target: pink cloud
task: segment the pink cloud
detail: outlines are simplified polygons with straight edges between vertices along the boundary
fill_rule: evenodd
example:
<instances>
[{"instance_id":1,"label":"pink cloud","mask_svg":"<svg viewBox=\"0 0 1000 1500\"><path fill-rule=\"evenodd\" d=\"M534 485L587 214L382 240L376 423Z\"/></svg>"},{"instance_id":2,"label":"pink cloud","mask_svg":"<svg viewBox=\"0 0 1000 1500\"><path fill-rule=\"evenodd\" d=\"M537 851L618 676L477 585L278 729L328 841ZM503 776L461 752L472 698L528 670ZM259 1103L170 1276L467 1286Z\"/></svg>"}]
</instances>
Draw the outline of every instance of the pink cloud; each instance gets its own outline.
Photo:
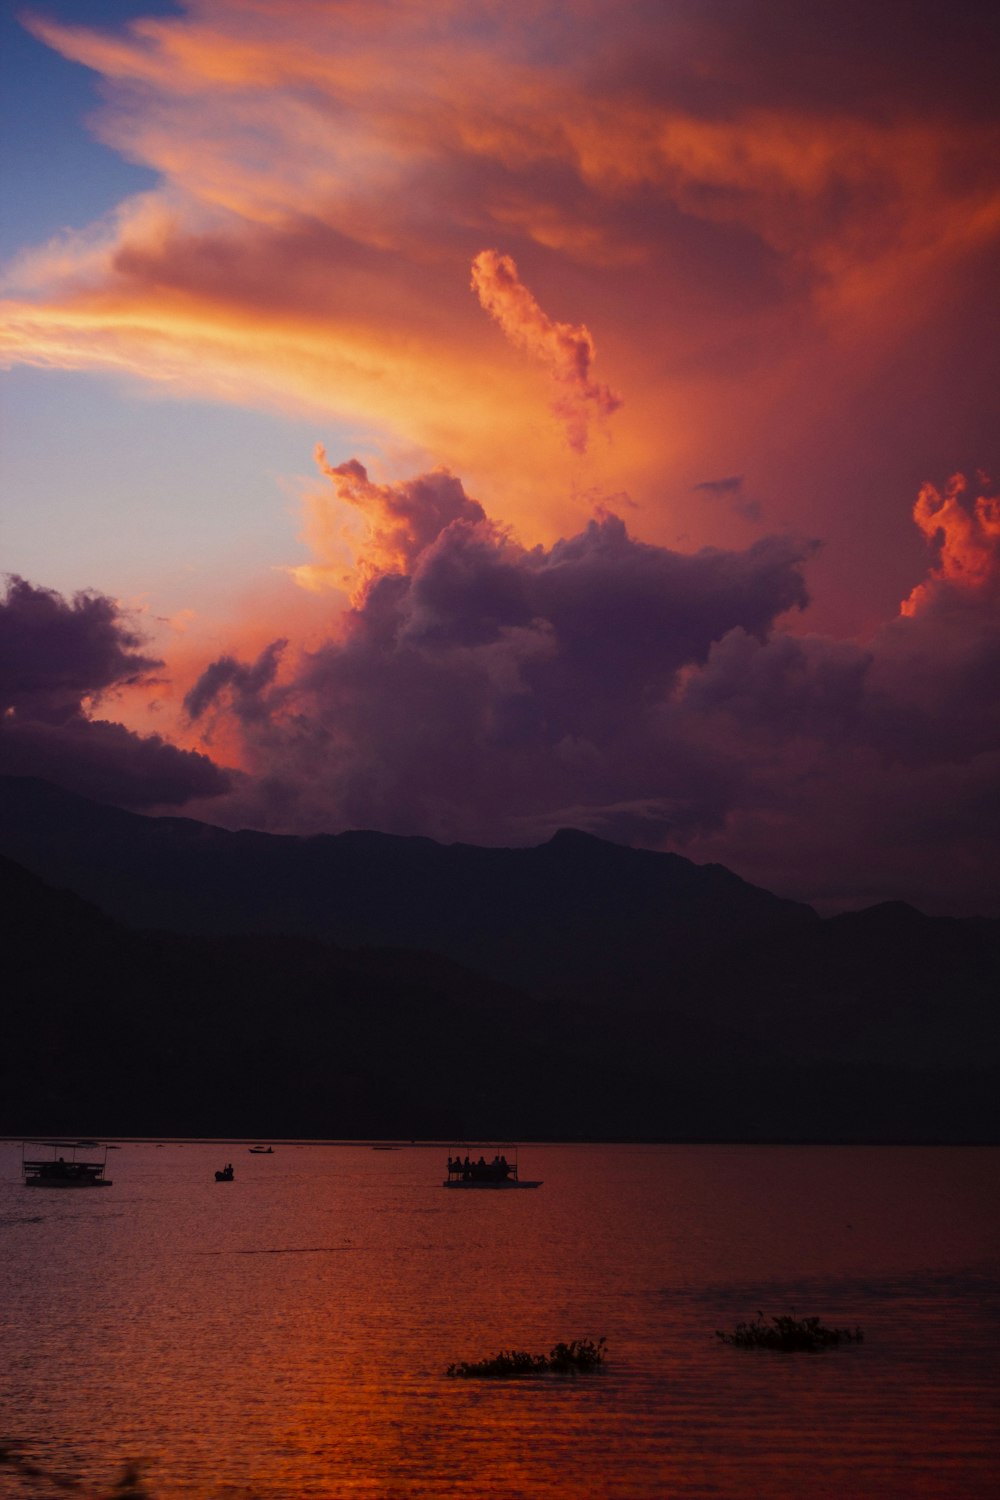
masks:
<instances>
[{"instance_id":1,"label":"pink cloud","mask_svg":"<svg viewBox=\"0 0 1000 1500\"><path fill-rule=\"evenodd\" d=\"M460 481L444 469L396 484L377 484L370 481L365 467L353 459L333 467L327 461L324 448L319 444L315 457L322 473L332 481L335 497L341 508L353 509L365 517L366 529L355 560L355 603L362 603L367 586L383 573L409 573L422 552L455 520L478 522L486 518L481 506L466 495Z\"/></svg>"},{"instance_id":2,"label":"pink cloud","mask_svg":"<svg viewBox=\"0 0 1000 1500\"><path fill-rule=\"evenodd\" d=\"M995 425L983 395L997 382L997 353L980 312L994 294L1000 215L996 121L988 107L986 22L968 9L947 19L923 4L903 55L875 6L852 6L850 26L778 1L727 9L724 25L712 6L322 6L302 0L245 5L192 0L180 13L104 31L33 18L36 35L101 75L101 138L159 174L162 185L93 234L71 235L20 260L2 335L7 360L124 376L169 392L268 407L349 425L353 443L398 473L443 464L475 484L498 518L550 541L582 523L592 494L626 490L638 507L634 526L650 541L727 545L767 512L825 537L831 615L895 608L913 555L906 513L883 498L911 493L913 474L994 461ZM559 385L561 427L536 422L536 393L521 361L503 358L467 295L468 267L481 254L481 285L508 336L542 363ZM595 378L591 329L627 403L615 415L615 447L589 441L584 479L577 454L617 398ZM707 475L744 473L750 509L691 504L692 485ZM857 552L879 557L862 577Z\"/></svg>"},{"instance_id":3,"label":"pink cloud","mask_svg":"<svg viewBox=\"0 0 1000 1500\"><path fill-rule=\"evenodd\" d=\"M594 342L587 326L562 323L550 319L520 280L513 260L490 249L479 253L472 264L472 286L485 310L494 318L510 341L542 362L562 392L552 408L565 423L568 442L577 453L586 451L590 413L606 419L622 405L621 398L591 378L591 368L595 354Z\"/></svg>"},{"instance_id":4,"label":"pink cloud","mask_svg":"<svg viewBox=\"0 0 1000 1500\"><path fill-rule=\"evenodd\" d=\"M965 499L969 484L963 474L954 474L942 492L929 482L921 488L914 510L914 520L929 541L939 545L939 556L928 581L916 587L901 607L902 613L911 616L930 606L943 585L949 590L1000 590L1000 499L994 494L982 493L973 500ZM977 477L985 490L990 487L988 477L982 474Z\"/></svg>"}]
</instances>

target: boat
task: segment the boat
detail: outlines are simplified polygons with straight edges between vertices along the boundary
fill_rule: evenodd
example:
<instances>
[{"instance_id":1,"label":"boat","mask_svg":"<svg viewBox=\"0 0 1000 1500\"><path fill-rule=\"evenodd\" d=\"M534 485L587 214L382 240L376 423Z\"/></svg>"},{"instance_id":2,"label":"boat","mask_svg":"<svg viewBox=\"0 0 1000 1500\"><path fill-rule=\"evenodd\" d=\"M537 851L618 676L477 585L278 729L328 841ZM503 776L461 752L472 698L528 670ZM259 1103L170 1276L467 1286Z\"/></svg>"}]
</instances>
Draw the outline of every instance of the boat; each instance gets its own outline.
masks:
<instances>
[{"instance_id":1,"label":"boat","mask_svg":"<svg viewBox=\"0 0 1000 1500\"><path fill-rule=\"evenodd\" d=\"M215 1182L230 1182L234 1180L234 1169L231 1163L226 1165L224 1169L215 1171Z\"/></svg>"},{"instance_id":2,"label":"boat","mask_svg":"<svg viewBox=\"0 0 1000 1500\"><path fill-rule=\"evenodd\" d=\"M22 1176L25 1187L60 1188L83 1188L111 1186L113 1182L105 1177L107 1147L90 1140L73 1142L22 1142ZM104 1154L97 1160L98 1151ZM87 1156L79 1155L82 1150ZM29 1148L33 1154L27 1155Z\"/></svg>"},{"instance_id":3,"label":"boat","mask_svg":"<svg viewBox=\"0 0 1000 1500\"><path fill-rule=\"evenodd\" d=\"M504 1190L523 1188L539 1188L543 1183L539 1180L528 1180L519 1178L517 1146L506 1144L495 1146L492 1159L488 1159L481 1149L478 1157L473 1160L468 1147L456 1149L454 1156L449 1154L447 1166L447 1176L442 1186L452 1189L481 1189Z\"/></svg>"},{"instance_id":4,"label":"boat","mask_svg":"<svg viewBox=\"0 0 1000 1500\"><path fill-rule=\"evenodd\" d=\"M260 1145L249 1148L249 1154L273 1154L273 1147L269 1145L266 1148Z\"/></svg>"}]
</instances>

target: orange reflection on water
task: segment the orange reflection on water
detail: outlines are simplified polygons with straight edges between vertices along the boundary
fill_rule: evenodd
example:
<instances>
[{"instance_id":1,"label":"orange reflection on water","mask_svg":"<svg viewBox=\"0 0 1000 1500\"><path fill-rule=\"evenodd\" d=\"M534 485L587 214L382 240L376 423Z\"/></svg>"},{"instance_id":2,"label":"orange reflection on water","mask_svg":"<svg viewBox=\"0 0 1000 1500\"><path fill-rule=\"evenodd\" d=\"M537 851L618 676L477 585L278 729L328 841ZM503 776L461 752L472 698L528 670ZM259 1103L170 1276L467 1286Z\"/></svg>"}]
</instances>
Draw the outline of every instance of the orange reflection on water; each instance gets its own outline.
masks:
<instances>
[{"instance_id":1,"label":"orange reflection on water","mask_svg":"<svg viewBox=\"0 0 1000 1500\"><path fill-rule=\"evenodd\" d=\"M143 1459L154 1500L364 1496L647 1500L651 1497L933 1496L948 1500L989 1495L1000 1449L992 1411L1000 1318L996 1257L1000 1236L991 1194L996 1151L526 1146L520 1160L545 1186L517 1194L442 1192L444 1148L279 1147L267 1158L225 1147L236 1181L216 1186L219 1146L127 1146L115 1156L114 1188L103 1194L27 1194L9 1169L0 1185L0 1295L9 1357L0 1372L0 1392L13 1438L49 1470L108 1490L126 1459ZM754 1355L724 1347L713 1334L760 1308L865 1327L865 1344L817 1356ZM448 1379L446 1366L513 1348L545 1353L559 1338L608 1336L608 1366L587 1376L481 1381Z\"/></svg>"}]
</instances>

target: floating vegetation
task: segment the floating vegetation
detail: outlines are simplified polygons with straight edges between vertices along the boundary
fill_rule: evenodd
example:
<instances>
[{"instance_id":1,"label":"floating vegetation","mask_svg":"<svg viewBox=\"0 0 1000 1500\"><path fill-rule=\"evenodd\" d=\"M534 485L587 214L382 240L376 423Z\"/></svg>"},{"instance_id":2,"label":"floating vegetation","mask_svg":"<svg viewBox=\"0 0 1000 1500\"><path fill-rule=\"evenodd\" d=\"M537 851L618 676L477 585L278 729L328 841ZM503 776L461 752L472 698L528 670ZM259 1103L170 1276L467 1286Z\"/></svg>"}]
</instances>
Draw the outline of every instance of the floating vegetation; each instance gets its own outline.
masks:
<instances>
[{"instance_id":1,"label":"floating vegetation","mask_svg":"<svg viewBox=\"0 0 1000 1500\"><path fill-rule=\"evenodd\" d=\"M816 1316L800 1319L787 1315L765 1319L763 1313L758 1312L757 1319L751 1322L739 1322L732 1333L716 1330L716 1336L724 1343L738 1348L812 1352L837 1346L842 1343L863 1343L863 1331L856 1326L853 1330L825 1327Z\"/></svg>"},{"instance_id":2,"label":"floating vegetation","mask_svg":"<svg viewBox=\"0 0 1000 1500\"><path fill-rule=\"evenodd\" d=\"M557 1343L548 1354L531 1354L525 1351L503 1350L493 1357L472 1363L465 1361L450 1365L446 1372L447 1376L462 1378L507 1378L548 1373L572 1373L594 1369L604 1363L606 1338L602 1337L596 1343L589 1339Z\"/></svg>"},{"instance_id":3,"label":"floating vegetation","mask_svg":"<svg viewBox=\"0 0 1000 1500\"><path fill-rule=\"evenodd\" d=\"M22 1479L22 1493L51 1497L54 1491L80 1496L85 1500L88 1493L78 1478L60 1475L35 1463L20 1445L0 1440L0 1468L9 1468ZM130 1461L110 1490L94 1496L92 1500L153 1500L142 1480L141 1465Z\"/></svg>"}]
</instances>

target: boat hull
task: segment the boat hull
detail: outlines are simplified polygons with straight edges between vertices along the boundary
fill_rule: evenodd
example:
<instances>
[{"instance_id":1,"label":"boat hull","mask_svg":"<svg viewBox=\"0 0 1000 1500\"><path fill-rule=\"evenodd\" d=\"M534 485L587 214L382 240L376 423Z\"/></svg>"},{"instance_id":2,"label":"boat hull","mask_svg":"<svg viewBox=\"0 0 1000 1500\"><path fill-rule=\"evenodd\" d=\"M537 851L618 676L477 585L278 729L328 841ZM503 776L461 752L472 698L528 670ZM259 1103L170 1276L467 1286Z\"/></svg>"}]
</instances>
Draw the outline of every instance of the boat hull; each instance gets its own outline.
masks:
<instances>
[{"instance_id":1,"label":"boat hull","mask_svg":"<svg viewBox=\"0 0 1000 1500\"><path fill-rule=\"evenodd\" d=\"M25 1187L52 1189L71 1189L109 1187L113 1185L112 1181L107 1179L91 1180L84 1179L78 1180L52 1179L47 1180L35 1178L30 1178L24 1182Z\"/></svg>"},{"instance_id":2,"label":"boat hull","mask_svg":"<svg viewBox=\"0 0 1000 1500\"><path fill-rule=\"evenodd\" d=\"M447 1188L455 1190L469 1190L506 1191L520 1189L538 1188L542 1185L542 1181L512 1180L456 1180L444 1181L442 1185Z\"/></svg>"}]
</instances>

